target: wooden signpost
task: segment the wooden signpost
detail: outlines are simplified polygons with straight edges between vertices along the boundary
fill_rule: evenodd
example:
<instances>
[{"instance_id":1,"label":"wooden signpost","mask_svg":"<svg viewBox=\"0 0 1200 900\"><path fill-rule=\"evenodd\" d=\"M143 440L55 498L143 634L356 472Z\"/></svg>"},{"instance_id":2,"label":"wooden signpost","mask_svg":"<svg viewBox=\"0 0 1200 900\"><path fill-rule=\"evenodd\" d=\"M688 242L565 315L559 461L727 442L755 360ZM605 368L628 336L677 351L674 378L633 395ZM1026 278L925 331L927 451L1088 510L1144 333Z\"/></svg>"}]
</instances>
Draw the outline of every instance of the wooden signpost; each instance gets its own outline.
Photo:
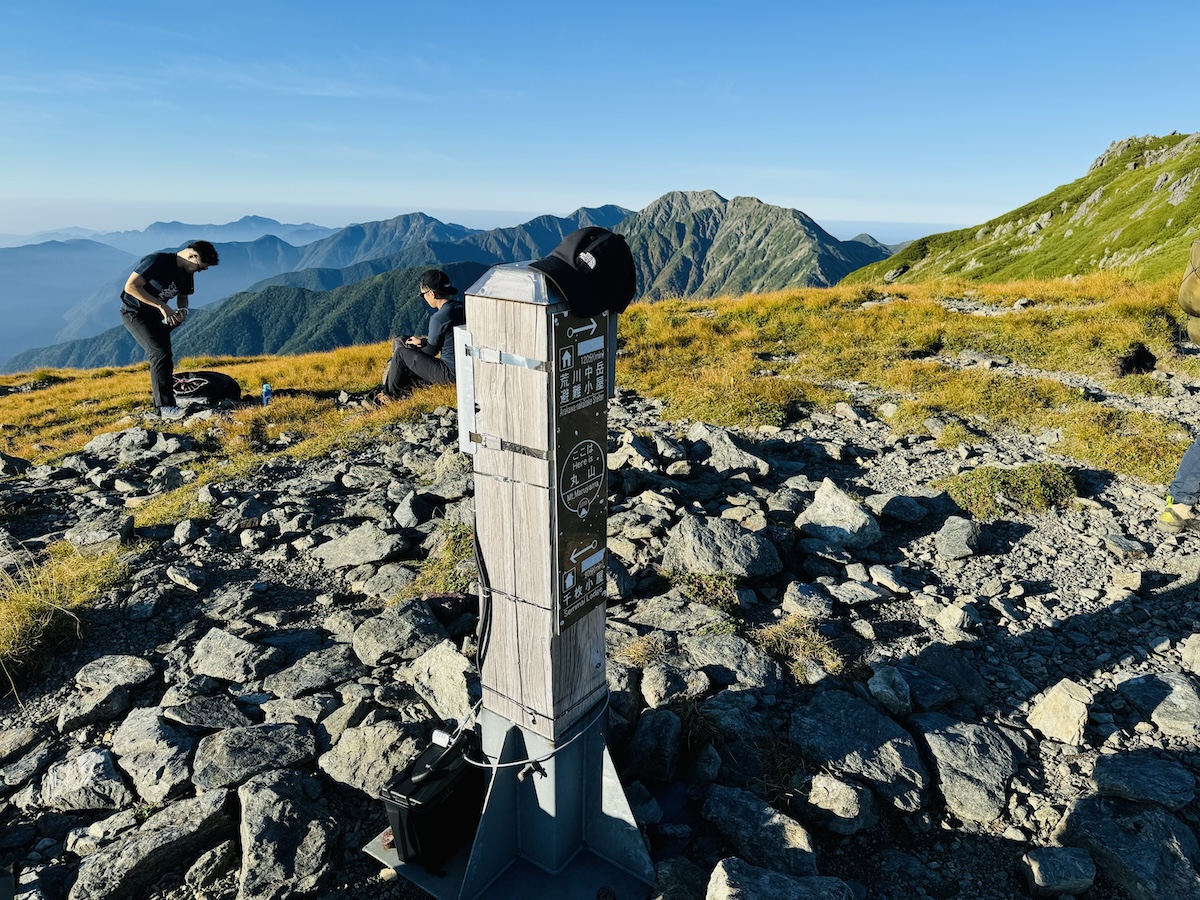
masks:
<instances>
[{"instance_id":1,"label":"wooden signpost","mask_svg":"<svg viewBox=\"0 0 1200 900\"><path fill-rule=\"evenodd\" d=\"M460 446L474 458L477 543L482 590L479 658L483 693L480 723L483 753L492 770L483 814L473 847L440 878L399 865L400 872L439 898L526 898L643 900L655 878L653 868L605 745L607 698L605 642L607 479L607 400L612 392L616 315L576 317L545 275L523 262L491 268L466 294L467 327L456 330Z\"/></svg>"}]
</instances>

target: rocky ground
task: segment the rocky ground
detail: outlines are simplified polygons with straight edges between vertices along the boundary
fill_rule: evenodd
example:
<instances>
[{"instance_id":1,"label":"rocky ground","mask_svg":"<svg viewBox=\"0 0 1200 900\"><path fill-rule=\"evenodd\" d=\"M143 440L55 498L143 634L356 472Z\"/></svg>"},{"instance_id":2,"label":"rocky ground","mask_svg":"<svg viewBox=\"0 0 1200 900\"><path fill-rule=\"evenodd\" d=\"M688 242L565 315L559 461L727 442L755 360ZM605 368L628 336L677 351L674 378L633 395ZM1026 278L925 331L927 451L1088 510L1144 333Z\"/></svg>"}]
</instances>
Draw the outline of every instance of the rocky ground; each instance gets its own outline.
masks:
<instances>
[{"instance_id":1,"label":"rocky ground","mask_svg":"<svg viewBox=\"0 0 1200 900\"><path fill-rule=\"evenodd\" d=\"M609 744L659 874L651 897L1012 898L1032 892L1100 898L1200 898L1194 790L1200 734L1200 533L1165 537L1154 529L1162 490L1055 456L1053 433L941 449L927 436L894 434L886 422L893 399L847 384L858 403L754 433L661 421L659 404L624 394L610 405ZM14 865L20 898L423 897L408 882L387 878L361 848L388 825L378 789L428 742L433 726L465 719L478 692L473 615L443 597L386 605L415 575L415 566L474 514L469 459L458 452L452 410L389 432L379 445L305 462L275 456L250 476L198 488L212 515L167 528L132 529L129 510L156 492L188 484L197 448L163 421L123 421L56 467L3 460L4 564L14 567L63 537L81 547L126 542L135 574L80 615L81 636L0 705L0 861ZM1070 467L1081 497L1064 509L976 523L931 482L971 467L1050 461ZM810 619L846 662L837 676L811 661L794 672L746 636L794 613ZM1166 377L1163 398L1114 397L1083 383L1096 402L1159 405L1188 421L1200 421L1196 385ZM733 574L737 601L718 610L682 588L681 575ZM1007 360L973 356L947 362L1011 369Z\"/></svg>"}]
</instances>

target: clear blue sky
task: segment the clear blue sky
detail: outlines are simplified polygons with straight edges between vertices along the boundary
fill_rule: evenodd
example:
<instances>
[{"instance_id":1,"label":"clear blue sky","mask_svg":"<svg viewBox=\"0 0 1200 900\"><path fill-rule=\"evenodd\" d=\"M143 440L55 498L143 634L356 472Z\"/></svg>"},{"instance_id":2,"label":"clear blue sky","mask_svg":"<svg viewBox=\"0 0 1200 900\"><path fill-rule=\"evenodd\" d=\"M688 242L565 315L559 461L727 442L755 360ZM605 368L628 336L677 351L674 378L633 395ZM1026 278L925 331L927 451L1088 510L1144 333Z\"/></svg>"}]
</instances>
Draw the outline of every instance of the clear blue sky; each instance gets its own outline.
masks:
<instances>
[{"instance_id":1,"label":"clear blue sky","mask_svg":"<svg viewBox=\"0 0 1200 900\"><path fill-rule=\"evenodd\" d=\"M143 228L152 221L225 222L249 213L336 226L418 210L478 228L514 224L535 215L611 203L638 209L669 190L711 190L802 210L818 220L976 225L1081 176L1111 141L1133 135L1196 131L1195 3L1037 2L766 2L762 0L515 3L222 0L182 3L41 1L8 5L0 15L0 232L23 233L72 225L104 230Z\"/></svg>"}]
</instances>

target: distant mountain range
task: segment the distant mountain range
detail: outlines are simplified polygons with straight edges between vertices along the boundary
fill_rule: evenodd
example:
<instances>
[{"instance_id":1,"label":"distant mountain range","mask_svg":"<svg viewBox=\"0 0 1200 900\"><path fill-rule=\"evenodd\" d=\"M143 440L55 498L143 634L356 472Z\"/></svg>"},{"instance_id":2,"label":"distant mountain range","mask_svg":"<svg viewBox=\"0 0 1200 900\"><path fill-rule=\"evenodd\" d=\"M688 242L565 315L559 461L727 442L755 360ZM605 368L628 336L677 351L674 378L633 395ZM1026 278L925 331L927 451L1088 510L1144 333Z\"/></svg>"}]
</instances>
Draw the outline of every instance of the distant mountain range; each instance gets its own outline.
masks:
<instances>
[{"instance_id":1,"label":"distant mountain range","mask_svg":"<svg viewBox=\"0 0 1200 900\"><path fill-rule=\"evenodd\" d=\"M221 225L172 222L155 222L142 231L99 232L88 229L75 227L27 235L0 234L0 247L14 247L47 242L85 239L109 245L140 257L147 253L201 239L213 242L252 241L267 235L273 235L296 247L305 245L340 230L308 223L302 224L284 224L270 218L255 216L245 216L239 220Z\"/></svg>"},{"instance_id":2,"label":"distant mountain range","mask_svg":"<svg viewBox=\"0 0 1200 900\"><path fill-rule=\"evenodd\" d=\"M1011 212L974 227L932 235L912 242L890 259L862 268L846 279L851 282L914 282L949 277L991 282L1070 276L1114 268L1137 280L1151 280L1170 275L1182 278L1192 242L1200 237L1200 133L1185 135L1174 133L1165 137L1133 137L1113 143L1090 167L1085 175Z\"/></svg>"},{"instance_id":3,"label":"distant mountain range","mask_svg":"<svg viewBox=\"0 0 1200 900\"><path fill-rule=\"evenodd\" d=\"M802 212L766 205L752 198L725 199L710 191L669 193L637 214L615 205L580 209L568 217L542 216L515 227L480 231L444 223L420 213L349 226L299 247L271 234L248 241L215 241L222 263L197 278L197 312L174 341L177 353L222 354L301 352L338 346L338 341L380 341L399 330L414 330L427 315L412 289L421 268L434 265L460 272L464 289L492 264L544 257L571 231L593 224L625 233L633 250L643 297L657 298L687 294L706 295L831 284L850 270L888 256L890 250L867 236L847 242L836 240ZM94 282L95 288L68 308L39 305L47 337L60 343L25 350L38 341L8 342L0 332L0 357L11 356L1 368L9 373L44 366L105 366L140 360L142 356L117 320L117 297L136 257L131 255ZM19 260L28 247L0 250L0 301L22 303L20 292L10 289L4 275L4 252ZM271 221L249 217L218 229L257 227ZM48 280L72 264L64 258L55 270L40 269ZM213 310L200 309L208 298L225 298ZM63 246L100 245L95 241L63 241ZM195 232L165 248L173 250L195 236ZM169 222L157 234L175 235Z\"/></svg>"}]
</instances>

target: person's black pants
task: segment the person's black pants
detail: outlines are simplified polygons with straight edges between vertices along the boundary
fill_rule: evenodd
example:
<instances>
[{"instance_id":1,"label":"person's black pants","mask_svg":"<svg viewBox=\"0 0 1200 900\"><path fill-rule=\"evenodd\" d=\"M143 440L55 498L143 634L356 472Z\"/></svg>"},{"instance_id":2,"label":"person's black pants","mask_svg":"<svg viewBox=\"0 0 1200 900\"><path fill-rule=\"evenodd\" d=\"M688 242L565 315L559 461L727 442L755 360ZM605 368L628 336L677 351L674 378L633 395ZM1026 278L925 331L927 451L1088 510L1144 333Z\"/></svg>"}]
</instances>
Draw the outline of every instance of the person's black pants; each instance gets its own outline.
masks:
<instances>
[{"instance_id":1,"label":"person's black pants","mask_svg":"<svg viewBox=\"0 0 1200 900\"><path fill-rule=\"evenodd\" d=\"M123 306L121 313L124 325L145 352L149 363L153 405L157 408L176 406L173 388L173 360L171 338L172 327L165 324L159 311L142 307L135 311Z\"/></svg>"},{"instance_id":2,"label":"person's black pants","mask_svg":"<svg viewBox=\"0 0 1200 900\"><path fill-rule=\"evenodd\" d=\"M428 355L421 350L404 344L405 337L394 338L392 356L382 382L384 392L391 397L401 397L410 392L419 380L429 384L450 384L455 382L455 373L439 358Z\"/></svg>"}]
</instances>

